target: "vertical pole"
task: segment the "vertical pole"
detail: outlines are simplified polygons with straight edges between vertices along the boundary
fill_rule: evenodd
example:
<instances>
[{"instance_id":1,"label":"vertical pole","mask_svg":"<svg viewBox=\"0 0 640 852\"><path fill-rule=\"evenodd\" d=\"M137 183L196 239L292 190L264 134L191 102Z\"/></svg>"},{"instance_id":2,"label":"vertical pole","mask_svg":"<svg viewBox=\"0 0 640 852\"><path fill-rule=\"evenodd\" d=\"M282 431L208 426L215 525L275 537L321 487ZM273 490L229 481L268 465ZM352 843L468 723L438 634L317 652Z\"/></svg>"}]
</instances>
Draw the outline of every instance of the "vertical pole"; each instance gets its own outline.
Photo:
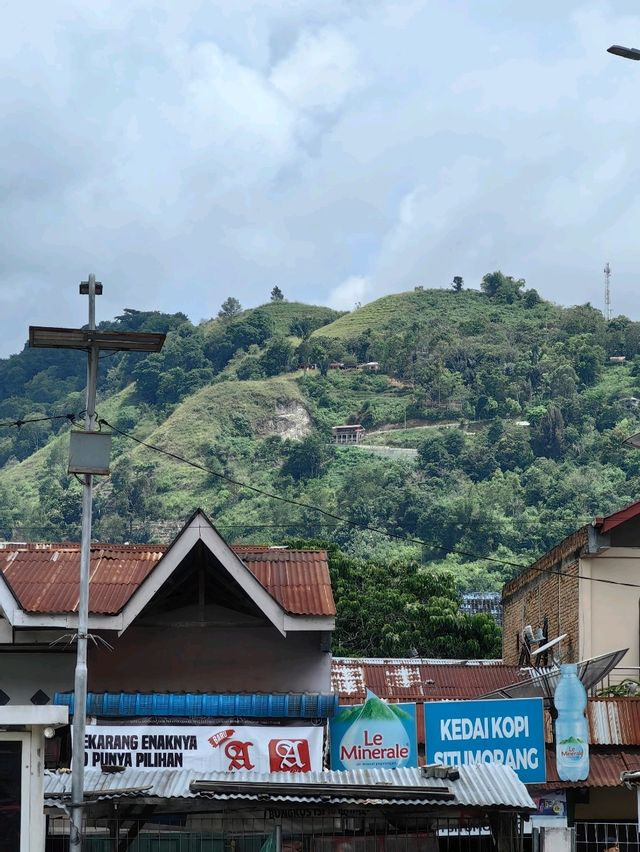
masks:
<instances>
[{"instance_id":1,"label":"vertical pole","mask_svg":"<svg viewBox=\"0 0 640 852\"><path fill-rule=\"evenodd\" d=\"M79 591L77 643L77 654L74 684L73 742L72 755L72 789L70 837L70 852L82 852L84 828L84 775L87 683L87 655L91 534L92 512L92 475L86 474L83 483L80 576ZM95 431L95 410L98 358L98 346L92 345L88 353L85 432ZM95 275L90 274L88 283L89 307L89 330L95 330Z\"/></svg>"}]
</instances>

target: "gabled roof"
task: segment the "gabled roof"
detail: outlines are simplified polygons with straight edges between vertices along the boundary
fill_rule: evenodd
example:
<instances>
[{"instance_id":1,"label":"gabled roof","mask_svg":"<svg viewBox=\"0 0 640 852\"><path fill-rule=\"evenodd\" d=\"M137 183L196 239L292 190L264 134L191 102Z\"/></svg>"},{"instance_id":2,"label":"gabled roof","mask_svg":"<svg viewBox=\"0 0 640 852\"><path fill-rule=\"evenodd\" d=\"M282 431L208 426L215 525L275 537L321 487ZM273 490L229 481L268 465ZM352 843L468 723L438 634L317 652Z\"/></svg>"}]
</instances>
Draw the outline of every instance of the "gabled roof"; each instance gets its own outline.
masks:
<instances>
[{"instance_id":1,"label":"gabled roof","mask_svg":"<svg viewBox=\"0 0 640 852\"><path fill-rule=\"evenodd\" d=\"M640 501L636 501L617 511L605 517L595 517L593 524L601 534L605 534L613 529L630 520L640 515Z\"/></svg>"},{"instance_id":2,"label":"gabled roof","mask_svg":"<svg viewBox=\"0 0 640 852\"><path fill-rule=\"evenodd\" d=\"M170 545L122 545L94 544L91 549L90 576L90 613L94 616L107 616L100 625L108 629L109 617L119 616L122 625L111 629L124 629L143 608L198 542L202 542L237 583L281 630L297 628L284 624L286 617L333 618L335 611L326 552L317 550L293 550L263 546L240 545L236 547L228 545L203 512L197 511ZM80 545L75 543L51 544L0 544L0 606L11 623L16 624L13 614L58 616L75 614L78 607ZM24 627L28 623L38 626L56 625L50 620L40 625L22 619Z\"/></svg>"}]
</instances>

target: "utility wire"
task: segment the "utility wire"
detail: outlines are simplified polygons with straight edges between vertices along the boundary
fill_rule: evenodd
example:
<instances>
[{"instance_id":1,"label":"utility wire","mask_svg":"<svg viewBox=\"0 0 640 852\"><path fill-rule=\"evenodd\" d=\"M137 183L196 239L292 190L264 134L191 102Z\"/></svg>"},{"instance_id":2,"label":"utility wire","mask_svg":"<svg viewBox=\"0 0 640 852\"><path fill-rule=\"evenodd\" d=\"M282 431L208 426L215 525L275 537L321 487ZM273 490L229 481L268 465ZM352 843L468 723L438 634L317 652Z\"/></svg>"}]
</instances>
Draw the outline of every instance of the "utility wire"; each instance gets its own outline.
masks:
<instances>
[{"instance_id":1,"label":"utility wire","mask_svg":"<svg viewBox=\"0 0 640 852\"><path fill-rule=\"evenodd\" d=\"M6 428L15 427L19 428L25 424L63 419L67 420L73 424L78 416L74 413L68 413L66 414L62 414L49 416L45 416L33 418L26 418L13 421L0 422L0 428Z\"/></svg>"},{"instance_id":2,"label":"utility wire","mask_svg":"<svg viewBox=\"0 0 640 852\"><path fill-rule=\"evenodd\" d=\"M640 584L601 578L588 577L582 574L570 574L543 568L535 565L527 565L509 560L486 556L479 557L477 554L456 548L452 548L433 542L389 531L382 528L347 519L325 509L287 497L269 492L256 486L240 481L169 451L142 440L114 426L104 419L99 419L99 423L109 428L118 434L156 452L242 488L246 488L262 496L298 507L315 511L340 523L402 541L428 547L433 547L446 553L464 556L477 561L485 561L504 566L516 568L521 571L529 569L555 576L571 579L579 579L611 585L640 588Z\"/></svg>"}]
</instances>

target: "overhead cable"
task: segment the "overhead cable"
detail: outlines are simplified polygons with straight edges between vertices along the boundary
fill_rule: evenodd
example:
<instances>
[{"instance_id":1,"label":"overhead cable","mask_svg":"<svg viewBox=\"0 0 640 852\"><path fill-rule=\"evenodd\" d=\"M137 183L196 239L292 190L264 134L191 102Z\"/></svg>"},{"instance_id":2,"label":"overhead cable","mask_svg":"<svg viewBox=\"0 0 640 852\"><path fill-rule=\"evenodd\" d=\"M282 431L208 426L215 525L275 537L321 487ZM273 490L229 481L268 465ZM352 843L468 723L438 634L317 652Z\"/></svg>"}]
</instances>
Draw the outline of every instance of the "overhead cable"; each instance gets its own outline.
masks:
<instances>
[{"instance_id":1,"label":"overhead cable","mask_svg":"<svg viewBox=\"0 0 640 852\"><path fill-rule=\"evenodd\" d=\"M28 418L24 418L13 421L0 422L0 428L8 428L15 427L19 428L23 425L33 423L66 419L71 423L74 423L78 416L74 413L68 413L56 415Z\"/></svg>"},{"instance_id":2,"label":"overhead cable","mask_svg":"<svg viewBox=\"0 0 640 852\"><path fill-rule=\"evenodd\" d=\"M566 573L538 566L519 563L509 560L475 554L458 548L453 548L431 541L389 531L385 529L345 518L321 507L270 492L257 486L237 480L223 473L211 469L199 463L185 458L171 451L159 447L117 428L104 419L99 419L99 423L109 428L114 432L146 448L242 488L247 489L262 496L319 513L342 524L378 534L407 543L430 547L452 554L464 556L475 561L485 561L505 567L516 568L522 571L529 569L543 573L568 579L578 579L610 585L640 588L640 584L588 576L578 573Z\"/></svg>"}]
</instances>

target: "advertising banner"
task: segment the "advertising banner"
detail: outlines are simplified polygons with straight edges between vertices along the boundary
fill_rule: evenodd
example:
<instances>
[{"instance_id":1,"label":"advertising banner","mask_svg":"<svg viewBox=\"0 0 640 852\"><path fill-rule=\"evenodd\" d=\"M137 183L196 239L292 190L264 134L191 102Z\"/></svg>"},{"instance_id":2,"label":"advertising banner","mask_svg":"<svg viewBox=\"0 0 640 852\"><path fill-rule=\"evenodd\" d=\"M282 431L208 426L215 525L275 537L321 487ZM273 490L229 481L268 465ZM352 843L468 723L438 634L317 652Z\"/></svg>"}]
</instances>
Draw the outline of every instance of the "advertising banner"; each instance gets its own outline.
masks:
<instances>
[{"instance_id":1,"label":"advertising banner","mask_svg":"<svg viewBox=\"0 0 640 852\"><path fill-rule=\"evenodd\" d=\"M330 722L331 769L336 770L354 769L375 767L382 768L414 767L418 765L417 757L416 704L389 704L367 690L367 701L362 705L339 707L337 714Z\"/></svg>"},{"instance_id":2,"label":"advertising banner","mask_svg":"<svg viewBox=\"0 0 640 852\"><path fill-rule=\"evenodd\" d=\"M424 705L425 716L426 762L450 765L464 765L482 763L500 763L512 767L524 783L545 783L546 777L543 702L540 698L522 699L429 702Z\"/></svg>"},{"instance_id":3,"label":"advertising banner","mask_svg":"<svg viewBox=\"0 0 640 852\"><path fill-rule=\"evenodd\" d=\"M194 769L201 771L223 771L246 770L258 773L279 772L292 773L322 770L323 728L312 726L283 727L265 726L98 726L88 725L86 731L85 765L89 767L112 766L134 767L140 770L150 770L159 768Z\"/></svg>"}]
</instances>

